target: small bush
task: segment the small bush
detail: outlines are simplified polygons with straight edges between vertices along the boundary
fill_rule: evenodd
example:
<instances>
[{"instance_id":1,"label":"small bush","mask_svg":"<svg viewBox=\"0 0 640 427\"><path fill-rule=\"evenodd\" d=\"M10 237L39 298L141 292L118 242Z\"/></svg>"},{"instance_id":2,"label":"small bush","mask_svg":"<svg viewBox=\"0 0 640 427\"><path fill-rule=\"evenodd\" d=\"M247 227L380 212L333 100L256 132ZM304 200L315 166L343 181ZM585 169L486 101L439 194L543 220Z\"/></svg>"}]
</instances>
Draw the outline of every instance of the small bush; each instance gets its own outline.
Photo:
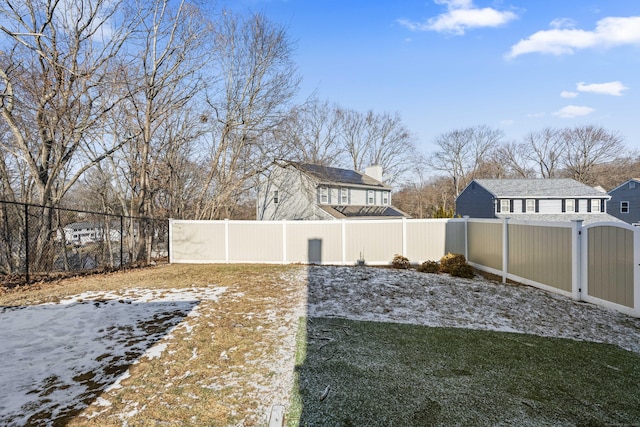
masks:
<instances>
[{"instance_id":1,"label":"small bush","mask_svg":"<svg viewBox=\"0 0 640 427\"><path fill-rule=\"evenodd\" d=\"M453 266L462 265L467 265L464 255L448 253L442 257L440 261L440 272L445 273L451 274L451 270Z\"/></svg>"},{"instance_id":2,"label":"small bush","mask_svg":"<svg viewBox=\"0 0 640 427\"><path fill-rule=\"evenodd\" d=\"M393 268L400 269L407 269L410 267L410 263L409 259L401 255L397 254L396 254L393 259L391 264Z\"/></svg>"},{"instance_id":3,"label":"small bush","mask_svg":"<svg viewBox=\"0 0 640 427\"><path fill-rule=\"evenodd\" d=\"M466 278L473 278L474 276L473 268L468 264L464 263L466 264L461 264L455 265L450 268L450 275L452 276Z\"/></svg>"},{"instance_id":4,"label":"small bush","mask_svg":"<svg viewBox=\"0 0 640 427\"><path fill-rule=\"evenodd\" d=\"M417 271L425 273L439 273L440 269L440 264L436 261L424 261L419 267L418 265Z\"/></svg>"}]
</instances>

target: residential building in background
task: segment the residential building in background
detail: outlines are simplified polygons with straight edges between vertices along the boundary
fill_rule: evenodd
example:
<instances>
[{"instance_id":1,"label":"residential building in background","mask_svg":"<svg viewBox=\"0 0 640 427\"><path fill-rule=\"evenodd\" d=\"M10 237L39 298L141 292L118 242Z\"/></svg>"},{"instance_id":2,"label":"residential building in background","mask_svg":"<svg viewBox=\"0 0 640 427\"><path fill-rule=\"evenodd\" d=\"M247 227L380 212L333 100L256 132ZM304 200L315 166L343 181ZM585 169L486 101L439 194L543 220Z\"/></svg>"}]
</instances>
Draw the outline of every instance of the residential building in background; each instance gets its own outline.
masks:
<instances>
[{"instance_id":1,"label":"residential building in background","mask_svg":"<svg viewBox=\"0 0 640 427\"><path fill-rule=\"evenodd\" d=\"M640 179L633 178L623 183L609 192L611 198L607 204L607 213L627 223L635 225L640 225Z\"/></svg>"},{"instance_id":2,"label":"residential building in background","mask_svg":"<svg viewBox=\"0 0 640 427\"><path fill-rule=\"evenodd\" d=\"M477 218L500 218L507 217L519 220L546 221L559 221L582 220L586 223L606 221L620 221L607 213L607 204L611 196L602 190L581 183L572 179L475 179L462 191L456 200L456 215Z\"/></svg>"},{"instance_id":3,"label":"residential building in background","mask_svg":"<svg viewBox=\"0 0 640 427\"><path fill-rule=\"evenodd\" d=\"M258 220L320 220L343 219L382 219L408 217L405 213L392 206L392 188L383 182L383 171L381 166L371 166L363 173L351 170L312 164L287 161L278 161L273 163L266 176L259 185L258 191L256 216Z\"/></svg>"}]
</instances>

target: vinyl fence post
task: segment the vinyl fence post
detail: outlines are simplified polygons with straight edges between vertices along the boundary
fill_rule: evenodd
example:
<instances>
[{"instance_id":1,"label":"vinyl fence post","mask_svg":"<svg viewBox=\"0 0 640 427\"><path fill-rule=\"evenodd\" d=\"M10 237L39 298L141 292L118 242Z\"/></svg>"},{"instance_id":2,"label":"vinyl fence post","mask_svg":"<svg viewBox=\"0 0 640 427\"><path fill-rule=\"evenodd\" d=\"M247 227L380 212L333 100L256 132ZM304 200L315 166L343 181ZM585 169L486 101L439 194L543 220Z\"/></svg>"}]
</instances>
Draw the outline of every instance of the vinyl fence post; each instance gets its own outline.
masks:
<instances>
[{"instance_id":1,"label":"vinyl fence post","mask_svg":"<svg viewBox=\"0 0 640 427\"><path fill-rule=\"evenodd\" d=\"M580 220L572 220L573 224L572 231L572 298L580 302L583 288L583 281L586 280L586 276L583 278L583 256L587 256L587 251L582 252L582 242L583 238L582 234L583 228L583 220L579 219ZM586 267L586 261L584 264Z\"/></svg>"},{"instance_id":2,"label":"vinyl fence post","mask_svg":"<svg viewBox=\"0 0 640 427\"><path fill-rule=\"evenodd\" d=\"M121 270L124 264L124 257L123 259L124 253L124 243L123 245L124 239L124 218L121 214L120 219L120 260L119 267Z\"/></svg>"},{"instance_id":3,"label":"vinyl fence post","mask_svg":"<svg viewBox=\"0 0 640 427\"><path fill-rule=\"evenodd\" d=\"M172 262L172 250L171 252L172 236L173 232L172 231L173 223L173 219L169 218L168 221L168 225L167 246L167 254L168 260L171 265Z\"/></svg>"},{"instance_id":4,"label":"vinyl fence post","mask_svg":"<svg viewBox=\"0 0 640 427\"><path fill-rule=\"evenodd\" d=\"M633 308L634 316L640 317L640 259L640 231L636 226L633 232L633 258L634 262L633 273L634 305Z\"/></svg>"},{"instance_id":5,"label":"vinyl fence post","mask_svg":"<svg viewBox=\"0 0 640 427\"><path fill-rule=\"evenodd\" d=\"M464 255L466 260L469 261L468 248L468 225L469 217L470 216L466 215L463 217L464 221Z\"/></svg>"},{"instance_id":6,"label":"vinyl fence post","mask_svg":"<svg viewBox=\"0 0 640 427\"><path fill-rule=\"evenodd\" d=\"M342 264L346 266L346 221L345 219L341 219L341 242L342 260Z\"/></svg>"},{"instance_id":7,"label":"vinyl fence post","mask_svg":"<svg viewBox=\"0 0 640 427\"><path fill-rule=\"evenodd\" d=\"M406 219L404 216L402 219L402 256L407 257L407 224Z\"/></svg>"},{"instance_id":8,"label":"vinyl fence post","mask_svg":"<svg viewBox=\"0 0 640 427\"><path fill-rule=\"evenodd\" d=\"M24 231L25 251L25 279L27 285L30 281L29 260L30 255L29 252L29 234L28 229L29 231L28 210L28 206L25 202L24 207L24 215L25 219L24 223L25 227Z\"/></svg>"},{"instance_id":9,"label":"vinyl fence post","mask_svg":"<svg viewBox=\"0 0 640 427\"><path fill-rule=\"evenodd\" d=\"M283 264L287 264L287 226L286 228L287 222L288 221L284 220L282 222L282 243L283 247L282 252L282 257L283 261L282 262Z\"/></svg>"},{"instance_id":10,"label":"vinyl fence post","mask_svg":"<svg viewBox=\"0 0 640 427\"><path fill-rule=\"evenodd\" d=\"M508 256L509 252L509 243L508 226L508 222L509 218L503 218L502 249L502 282L506 283L507 279L509 258Z\"/></svg>"},{"instance_id":11,"label":"vinyl fence post","mask_svg":"<svg viewBox=\"0 0 640 427\"><path fill-rule=\"evenodd\" d=\"M225 243L225 262L228 264L230 262L229 245L229 219L225 219L224 222L225 228L224 226L225 232L225 237L224 235Z\"/></svg>"}]
</instances>

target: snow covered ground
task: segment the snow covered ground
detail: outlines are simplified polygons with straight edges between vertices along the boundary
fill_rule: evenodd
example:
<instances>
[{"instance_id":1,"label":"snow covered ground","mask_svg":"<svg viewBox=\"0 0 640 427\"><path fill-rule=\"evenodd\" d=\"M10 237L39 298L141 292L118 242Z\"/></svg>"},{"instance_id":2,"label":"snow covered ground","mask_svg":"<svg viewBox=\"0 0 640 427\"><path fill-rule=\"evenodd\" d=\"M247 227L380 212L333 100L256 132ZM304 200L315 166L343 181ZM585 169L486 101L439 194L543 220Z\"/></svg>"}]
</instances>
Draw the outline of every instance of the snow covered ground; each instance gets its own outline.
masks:
<instances>
[{"instance_id":1,"label":"snow covered ground","mask_svg":"<svg viewBox=\"0 0 640 427\"><path fill-rule=\"evenodd\" d=\"M226 287L211 287L176 290L133 289L117 293L87 293L53 304L22 307L0 307L0 425L51 425L50 419L72 417L93 402L92 409L109 403L94 400L102 391L119 387L130 366L145 358L160 357L175 328L190 328L198 314L198 305L205 300L216 301L227 296ZM342 317L351 319L516 332L614 344L640 354L640 320L585 303L581 303L526 286L504 285L478 277L472 280L400 270L364 267L326 267L302 267L282 276L283 285L273 299L293 298L298 304L295 315ZM272 381L283 389L291 386L296 327L290 321L284 337L278 337L284 357L272 371L279 376ZM263 402L270 402L275 392L264 387ZM280 390L280 397L286 399L290 390Z\"/></svg>"},{"instance_id":2,"label":"snow covered ground","mask_svg":"<svg viewBox=\"0 0 640 427\"><path fill-rule=\"evenodd\" d=\"M640 353L640 320L587 303L576 302L566 297L549 293L532 287L497 283L478 277L471 279L454 278L448 275L425 274L409 270L398 270L374 268L328 267L311 267L308 271L308 312L311 317L335 316L358 320L407 323L431 326L454 327L514 332L614 344L628 350Z\"/></svg>"},{"instance_id":3,"label":"snow covered ground","mask_svg":"<svg viewBox=\"0 0 640 427\"><path fill-rule=\"evenodd\" d=\"M171 335L172 330L188 316L197 316L197 304L204 299L216 299L225 289L212 287L189 290L155 290L133 289L120 294L98 293L86 293L58 303L23 307L0 307L0 425L50 425L52 419L63 419L76 413L94 400L97 391L110 387L118 387L129 366L142 357L156 358L162 351L165 344L156 342Z\"/></svg>"}]
</instances>

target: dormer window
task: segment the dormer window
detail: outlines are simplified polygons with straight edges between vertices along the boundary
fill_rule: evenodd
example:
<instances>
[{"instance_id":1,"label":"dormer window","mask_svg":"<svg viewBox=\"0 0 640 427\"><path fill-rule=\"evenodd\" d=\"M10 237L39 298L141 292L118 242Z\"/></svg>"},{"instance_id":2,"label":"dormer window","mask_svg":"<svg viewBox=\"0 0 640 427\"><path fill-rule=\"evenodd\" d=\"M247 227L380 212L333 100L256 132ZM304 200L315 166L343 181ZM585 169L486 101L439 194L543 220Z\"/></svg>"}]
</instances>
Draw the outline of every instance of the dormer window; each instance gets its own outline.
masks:
<instances>
[{"instance_id":1,"label":"dormer window","mask_svg":"<svg viewBox=\"0 0 640 427\"><path fill-rule=\"evenodd\" d=\"M388 205L389 203L389 192L384 191L382 194L382 204L384 205Z\"/></svg>"},{"instance_id":2,"label":"dormer window","mask_svg":"<svg viewBox=\"0 0 640 427\"><path fill-rule=\"evenodd\" d=\"M375 203L375 194L374 190L368 190L367 193L367 199L368 205L374 205Z\"/></svg>"},{"instance_id":3,"label":"dormer window","mask_svg":"<svg viewBox=\"0 0 640 427\"><path fill-rule=\"evenodd\" d=\"M508 199L501 199L500 202L500 211L504 213L505 212L510 212L510 200Z\"/></svg>"},{"instance_id":4,"label":"dormer window","mask_svg":"<svg viewBox=\"0 0 640 427\"><path fill-rule=\"evenodd\" d=\"M279 202L279 191L277 190L276 189L273 193L273 200L274 204L278 204Z\"/></svg>"},{"instance_id":5,"label":"dormer window","mask_svg":"<svg viewBox=\"0 0 640 427\"><path fill-rule=\"evenodd\" d=\"M591 212L600 212L600 200L598 199L592 199L591 202Z\"/></svg>"},{"instance_id":6,"label":"dormer window","mask_svg":"<svg viewBox=\"0 0 640 427\"><path fill-rule=\"evenodd\" d=\"M570 213L575 212L575 200L573 199L566 199L565 202L565 212Z\"/></svg>"}]
</instances>

